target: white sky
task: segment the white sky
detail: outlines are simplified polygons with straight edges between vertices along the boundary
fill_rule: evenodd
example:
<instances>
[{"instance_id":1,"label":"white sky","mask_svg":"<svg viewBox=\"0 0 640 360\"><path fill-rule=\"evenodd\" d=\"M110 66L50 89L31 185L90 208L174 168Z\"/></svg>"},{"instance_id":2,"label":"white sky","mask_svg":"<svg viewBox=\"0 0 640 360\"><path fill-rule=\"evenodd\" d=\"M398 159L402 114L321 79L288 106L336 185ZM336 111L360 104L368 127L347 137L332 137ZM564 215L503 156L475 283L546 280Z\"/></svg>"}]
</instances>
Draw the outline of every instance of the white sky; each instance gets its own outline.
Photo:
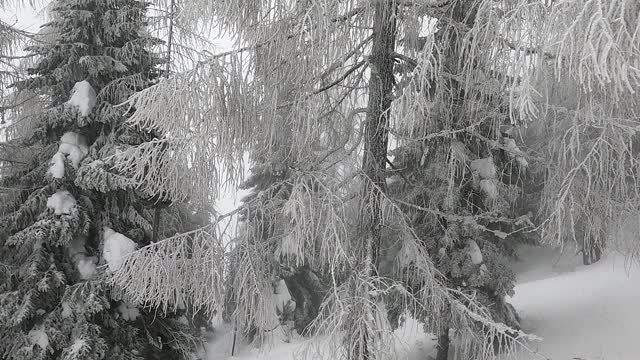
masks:
<instances>
[{"instance_id":1,"label":"white sky","mask_svg":"<svg viewBox=\"0 0 640 360\"><path fill-rule=\"evenodd\" d=\"M39 30L39 26L44 22L44 16L41 8L34 9L30 7L24 7L17 9L7 7L7 8L0 9L0 18L5 22L13 25L14 24L20 29L35 33Z\"/></svg>"}]
</instances>

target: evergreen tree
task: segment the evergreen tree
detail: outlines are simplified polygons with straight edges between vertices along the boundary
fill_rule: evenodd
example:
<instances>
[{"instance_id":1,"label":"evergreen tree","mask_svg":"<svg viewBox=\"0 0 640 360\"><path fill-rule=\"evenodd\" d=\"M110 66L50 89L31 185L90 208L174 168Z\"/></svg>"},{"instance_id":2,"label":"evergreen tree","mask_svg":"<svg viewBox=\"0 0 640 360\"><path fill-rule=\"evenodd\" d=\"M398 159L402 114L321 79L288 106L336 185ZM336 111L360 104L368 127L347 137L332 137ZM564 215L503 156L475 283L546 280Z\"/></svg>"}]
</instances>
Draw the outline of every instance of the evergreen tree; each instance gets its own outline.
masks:
<instances>
[{"instance_id":1,"label":"evergreen tree","mask_svg":"<svg viewBox=\"0 0 640 360\"><path fill-rule=\"evenodd\" d=\"M36 112L29 109L33 102L19 104L11 111L10 122L6 130L8 141L1 149L3 166L0 180L2 188L12 190L2 194L0 228L0 359L112 359L187 358L195 350L197 339L189 320L183 315L186 302L175 301L172 313L162 317L142 301L110 284L111 273L121 266L128 253L153 241L201 226L206 219L197 219L192 209L185 205L165 203L161 211L155 215L159 197L139 190L133 181L111 170L110 156L156 137L153 133L125 126L128 110L117 106L132 93L144 89L157 81L161 59L150 50L161 41L144 33L146 3L133 0L84 0L76 1L60 0L51 4L52 20L45 25L46 34L26 49L38 58L27 78L14 84L18 93L28 93L47 106ZM140 278L156 275L138 272Z\"/></svg>"},{"instance_id":2,"label":"evergreen tree","mask_svg":"<svg viewBox=\"0 0 640 360\"><path fill-rule=\"evenodd\" d=\"M602 123L619 125L617 113L632 125L635 120L617 107L638 88L637 59L639 55L637 5L634 0L553 2L544 0L412 1L379 0L366 2L274 0L260 3L183 1L181 16L196 22L216 18L218 28L242 43L234 50L211 56L192 68L132 96L127 102L137 109L129 122L172 134L163 145L148 141L116 159L116 164L150 189L173 199L211 196L215 199L222 183L239 185L246 152L260 165L286 169L229 217L250 209L253 223L235 239L229 268L220 271L232 279L226 290L237 325L268 333L277 322L273 314L273 279L279 277L279 261L307 265L329 280L329 287L310 332L328 335L341 344L329 356L356 359L393 357L389 350L393 325L406 313L423 320L426 330L441 335L441 358L447 354L449 328L455 330L458 357L483 359L496 357L494 345L508 352L527 339L504 296L512 291L513 276L503 263L513 235L527 221L520 192L541 176L549 184L571 185L579 168L606 170L608 162L604 156L577 156L557 167L541 160L567 155L563 143L579 144L575 136L550 145L551 157L530 151L516 135L526 125L547 125L559 84L574 84L589 105L603 106ZM546 186L542 202L541 228L563 233L554 240L564 244L570 205L562 187ZM574 118L579 128L591 128L575 107L565 107L565 127ZM617 167L600 173L599 186L628 173ZM135 255L128 267L165 261L161 256ZM144 295L165 304L172 299L135 286ZM595 102L591 92L595 89L611 95ZM225 296L213 297L215 308L223 308ZM516 133L501 132L504 124L515 125ZM180 246L178 241L164 248L171 254ZM158 166L153 172L144 172L149 160ZM407 177L389 185L391 174ZM525 168L534 170L529 178L520 179ZM396 147L398 159L391 159L390 151ZM622 149L628 141L614 141Z\"/></svg>"}]
</instances>

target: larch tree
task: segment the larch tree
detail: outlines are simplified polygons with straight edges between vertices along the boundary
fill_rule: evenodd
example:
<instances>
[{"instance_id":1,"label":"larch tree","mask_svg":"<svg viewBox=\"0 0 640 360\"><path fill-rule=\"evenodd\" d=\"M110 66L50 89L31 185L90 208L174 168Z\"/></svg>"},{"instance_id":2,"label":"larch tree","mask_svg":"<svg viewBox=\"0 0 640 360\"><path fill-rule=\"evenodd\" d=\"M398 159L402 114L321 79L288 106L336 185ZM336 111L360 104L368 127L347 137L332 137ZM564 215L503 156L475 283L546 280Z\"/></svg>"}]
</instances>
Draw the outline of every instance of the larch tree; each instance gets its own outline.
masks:
<instances>
[{"instance_id":1,"label":"larch tree","mask_svg":"<svg viewBox=\"0 0 640 360\"><path fill-rule=\"evenodd\" d=\"M632 148L637 120L633 115L640 57L638 6L633 0L515 1L476 0L408 1L269 1L248 2L180 2L177 18L195 23L212 20L213 26L236 41L236 49L206 58L190 68L133 95L127 102L132 112L129 124L167 136L140 144L114 155L115 169L135 179L136 185L167 200L202 199L215 202L222 186L240 185L248 153L257 168L252 179L268 174L269 181L253 181L256 191L239 209L218 216L215 224L162 241L130 255L112 281L143 300L165 308L175 301L175 285L184 273L184 236L208 239L188 264L209 275L178 284L179 290L194 302L211 310L226 311L244 334L267 338L282 321L280 293L273 281L283 277L283 269L310 269L329 284L316 317L306 330L342 343L327 356L352 359L392 358L390 343L393 328L404 314L420 319L427 330L440 336L439 359L446 358L452 333L459 358L493 358L499 350L510 352L526 346L527 335L518 329L517 316L503 298L513 290L513 275L502 261L511 241L538 219L543 242L564 244L577 234L572 216L582 219L589 245L602 242L617 208L632 207L635 167ZM135 275L144 267L162 268L164 264L177 264L162 274L177 281L136 281ZM539 214L527 214L539 207L525 204L527 189L542 178L545 185ZM245 220L233 241L225 242L223 220L238 216ZM589 217L599 203L607 206L594 228ZM575 209L572 197L580 195L583 206ZM574 92L559 106L567 86ZM603 189L616 197L606 198L596 193Z\"/></svg>"},{"instance_id":2,"label":"larch tree","mask_svg":"<svg viewBox=\"0 0 640 360\"><path fill-rule=\"evenodd\" d=\"M19 61L25 57L15 53L15 49L24 44L26 40L32 37L32 34L18 28L13 24L0 20L0 124L6 124L5 117L6 112L11 108L11 104L9 100L11 92L9 85L18 80L23 73ZM3 9L6 4L0 1L0 9Z\"/></svg>"},{"instance_id":3,"label":"larch tree","mask_svg":"<svg viewBox=\"0 0 640 360\"><path fill-rule=\"evenodd\" d=\"M543 63L540 67L540 76L532 83L544 101L539 106L541 122L524 133L536 145L546 179L542 200L542 240L551 245L572 245L582 253L585 266L599 260L605 249L622 252L631 259L639 260L640 243L629 235L639 230L638 214L640 187L638 181L638 152L639 100L636 92L640 83L640 37L639 33L640 3L633 1L615 1L611 2L586 2L580 7L570 2L556 3L558 11L549 15L557 27L548 29L548 36L553 39L545 50ZM570 34L562 33L561 29L573 29ZM573 14L569 18L561 14Z\"/></svg>"},{"instance_id":4,"label":"larch tree","mask_svg":"<svg viewBox=\"0 0 640 360\"><path fill-rule=\"evenodd\" d=\"M27 75L13 84L6 124L1 129L4 140L0 149L0 322L0 359L163 359L192 358L198 344L198 334L190 320L193 314L188 300L178 293L171 309L161 314L119 288L110 286L111 274L119 268L126 254L156 240L201 227L209 219L197 217L194 205L167 203L158 213L159 196L137 189L134 181L111 169L111 158L121 151L152 140L161 134L136 130L124 124L130 113L118 105L130 95L155 83L162 71L163 59L150 50L161 42L145 32L146 3L133 0L59 0L50 5L51 19L26 49L35 59Z\"/></svg>"}]
</instances>

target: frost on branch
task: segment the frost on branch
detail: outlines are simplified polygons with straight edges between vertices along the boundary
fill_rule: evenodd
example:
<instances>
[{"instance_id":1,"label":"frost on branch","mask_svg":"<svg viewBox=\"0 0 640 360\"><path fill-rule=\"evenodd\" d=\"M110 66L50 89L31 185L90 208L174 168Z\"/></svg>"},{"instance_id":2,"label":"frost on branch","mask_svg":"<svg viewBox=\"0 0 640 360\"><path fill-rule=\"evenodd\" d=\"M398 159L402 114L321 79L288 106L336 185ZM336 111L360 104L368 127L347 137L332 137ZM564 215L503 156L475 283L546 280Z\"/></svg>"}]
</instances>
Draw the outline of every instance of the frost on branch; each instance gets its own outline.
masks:
<instances>
[{"instance_id":1,"label":"frost on branch","mask_svg":"<svg viewBox=\"0 0 640 360\"><path fill-rule=\"evenodd\" d=\"M49 197L47 201L47 208L54 210L55 215L69 215L71 211L72 207L76 206L76 201L72 194L67 191L59 191Z\"/></svg>"},{"instance_id":2,"label":"frost on branch","mask_svg":"<svg viewBox=\"0 0 640 360\"><path fill-rule=\"evenodd\" d=\"M137 247L136 243L127 237L107 227L104 228L103 256L108 265L110 271L113 272L117 271L122 265L125 257L129 254L135 251Z\"/></svg>"},{"instance_id":3,"label":"frost on branch","mask_svg":"<svg viewBox=\"0 0 640 360\"><path fill-rule=\"evenodd\" d=\"M82 116L86 116L90 114L92 110L96 103L96 92L89 83L85 80L76 83L73 88L71 93L71 97L66 104L77 108L79 112Z\"/></svg>"},{"instance_id":4,"label":"frost on branch","mask_svg":"<svg viewBox=\"0 0 640 360\"><path fill-rule=\"evenodd\" d=\"M114 272L110 280L111 284L120 288L126 293L129 302L157 308L162 312L179 309L182 304L187 303L195 307L202 308L205 312L219 311L223 303L223 259L224 249L210 227L204 227L193 231L162 240L144 247L134 252L125 258L118 271Z\"/></svg>"}]
</instances>

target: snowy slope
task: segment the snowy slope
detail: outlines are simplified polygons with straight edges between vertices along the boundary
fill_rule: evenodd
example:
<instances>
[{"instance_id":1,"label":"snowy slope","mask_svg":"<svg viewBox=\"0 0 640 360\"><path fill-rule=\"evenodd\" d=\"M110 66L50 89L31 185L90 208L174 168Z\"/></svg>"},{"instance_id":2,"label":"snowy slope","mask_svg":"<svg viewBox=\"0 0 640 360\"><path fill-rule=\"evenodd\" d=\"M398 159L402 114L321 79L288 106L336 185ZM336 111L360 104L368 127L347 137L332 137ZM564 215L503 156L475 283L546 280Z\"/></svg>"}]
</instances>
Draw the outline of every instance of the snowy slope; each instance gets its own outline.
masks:
<instances>
[{"instance_id":1,"label":"snowy slope","mask_svg":"<svg viewBox=\"0 0 640 360\"><path fill-rule=\"evenodd\" d=\"M522 274L529 278L538 277L530 281L522 282L515 287L516 295L510 300L523 318L523 325L526 331L541 336L544 340L532 346L541 356L529 356L525 358L535 359L570 360L640 360L640 269L636 267L626 270L623 257L610 255L594 265L586 266L573 264L571 257L556 259L561 266L556 268L540 267ZM549 257L540 257L542 263L548 265Z\"/></svg>"},{"instance_id":2,"label":"snowy slope","mask_svg":"<svg viewBox=\"0 0 640 360\"><path fill-rule=\"evenodd\" d=\"M524 331L543 337L542 341L530 344L536 354L522 354L521 359L578 360L640 360L640 267L626 268L622 256L610 255L595 264L586 267L581 264L582 258L570 249L561 254L553 249L524 246L518 251L521 259L512 265L517 275L518 283L515 296L509 300L516 308L523 319ZM428 359L434 355L435 338L421 331L420 326L413 321L397 331L396 351L397 359L418 360ZM252 360L280 360L300 359L311 359L303 352L310 343L308 339L296 338L289 343L278 342L268 349L259 350L245 344L238 344L235 359ZM208 360L230 359L232 333L228 327L218 332L208 349Z\"/></svg>"},{"instance_id":3,"label":"snowy slope","mask_svg":"<svg viewBox=\"0 0 640 360\"><path fill-rule=\"evenodd\" d=\"M330 346L324 339L320 339L314 344L311 340L296 336L289 342L275 341L272 345L265 348L259 349L237 340L235 357L230 357L233 335L230 326L222 326L208 345L207 350L208 360L238 359L247 360L282 360L305 359L317 359L316 346L323 347ZM424 333L420 324L413 320L409 320L399 329L395 333L396 337L395 346L396 358L400 360L423 360L428 359L428 355L435 355L434 351L436 339L429 335Z\"/></svg>"}]
</instances>

